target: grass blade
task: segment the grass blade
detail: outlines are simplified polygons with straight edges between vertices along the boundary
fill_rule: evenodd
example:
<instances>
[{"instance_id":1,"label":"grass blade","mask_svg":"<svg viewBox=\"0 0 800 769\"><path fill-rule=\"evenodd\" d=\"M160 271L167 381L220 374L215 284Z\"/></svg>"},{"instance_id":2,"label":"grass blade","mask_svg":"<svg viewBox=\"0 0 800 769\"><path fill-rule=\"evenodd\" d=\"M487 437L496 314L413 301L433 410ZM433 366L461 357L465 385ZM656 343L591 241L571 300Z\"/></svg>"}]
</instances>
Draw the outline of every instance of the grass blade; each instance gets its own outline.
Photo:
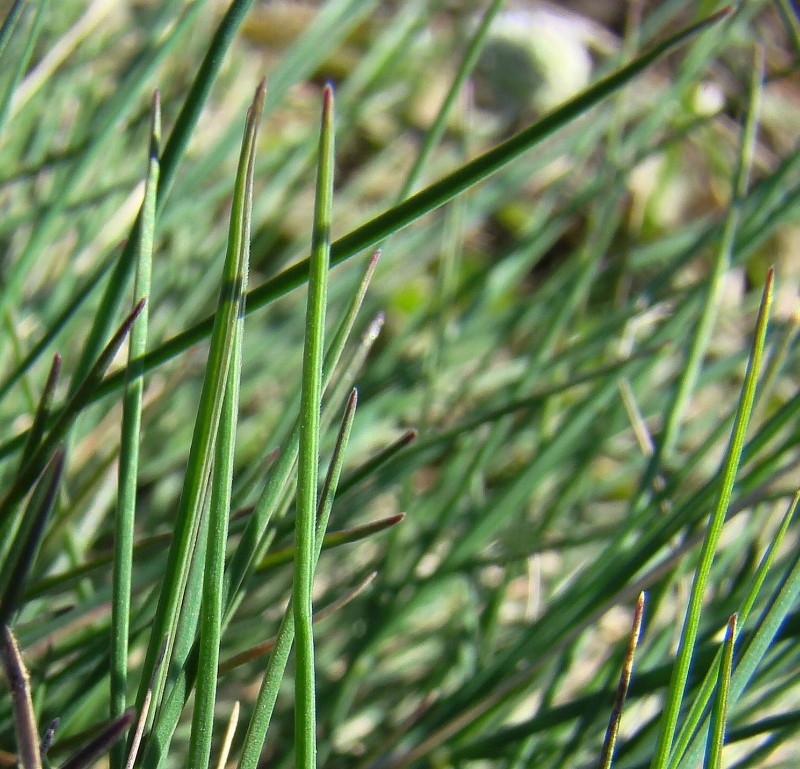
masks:
<instances>
[{"instance_id":1,"label":"grass blade","mask_svg":"<svg viewBox=\"0 0 800 769\"><path fill-rule=\"evenodd\" d=\"M360 252L382 241L392 234L448 202L462 192L487 178L617 91L662 57L726 16L731 9L727 8L678 32L617 71L597 83L535 123L491 150L332 243L330 255L331 265L338 265ZM253 312L303 284L308 279L310 260L305 259L247 293L247 313ZM142 363L146 372L171 359L210 334L215 319L209 317L168 340L146 355ZM98 398L121 387L123 376L121 372L108 378L98 393Z\"/></svg>"},{"instance_id":2,"label":"grass blade","mask_svg":"<svg viewBox=\"0 0 800 769\"><path fill-rule=\"evenodd\" d=\"M711 721L711 726L706 754L705 766L709 769L720 769L722 749L724 745L728 706L728 695L730 684L734 647L736 638L737 615L733 614L729 620L723 649L722 664L718 677L716 695Z\"/></svg>"},{"instance_id":3,"label":"grass blade","mask_svg":"<svg viewBox=\"0 0 800 769\"><path fill-rule=\"evenodd\" d=\"M18 759L20 769L41 769L42 767L37 724L31 697L29 676L16 640L10 628L4 622L2 626L3 638L3 647L0 656L11 691Z\"/></svg>"},{"instance_id":4,"label":"grass blade","mask_svg":"<svg viewBox=\"0 0 800 769\"><path fill-rule=\"evenodd\" d=\"M664 769L667 765L672 749L679 714L686 686L700 622L704 592L713 561L717 544L731 499L735 478L740 462L750 415L753 405L758 374L760 370L773 291L774 272L769 271L758 316L753 344L730 442L721 472L720 488L717 503L708 525L707 534L702 546L699 563L693 581L690 598L681 634L678 653L659 730L658 740L651 769Z\"/></svg>"},{"instance_id":5,"label":"grass blade","mask_svg":"<svg viewBox=\"0 0 800 769\"><path fill-rule=\"evenodd\" d=\"M630 682L635 654L641 632L645 598L645 594L640 592L635 611L627 650L625 656L613 707L598 765L599 769L610 769L620 725L622 713Z\"/></svg>"},{"instance_id":6,"label":"grass blade","mask_svg":"<svg viewBox=\"0 0 800 769\"><path fill-rule=\"evenodd\" d=\"M264 83L259 86L248 113L236 181L231 216L228 250L223 271L215 323L180 502L176 517L175 528L144 665L136 707L141 707L147 690L147 684L153 672L161 639L168 638L164 664L155 678L153 701L155 710L160 702L166 676L171 663L176 631L207 488L217 433L240 314L244 283L244 267L241 261L248 251L242 240L252 198L252 177L255 142L264 96Z\"/></svg>"},{"instance_id":7,"label":"grass blade","mask_svg":"<svg viewBox=\"0 0 800 769\"><path fill-rule=\"evenodd\" d=\"M147 344L148 312L146 306L132 329L128 357L129 365L123 407L118 482L118 506L115 528L112 580L110 715L112 720L122 716L126 707L128 655L128 638L130 629L132 562L138 475L141 414L144 385L141 369L133 362L145 353ZM157 91L154 95L144 199L142 205L138 249L137 273L134 288L134 297L150 298L155 218L156 193L159 174L159 152L161 136L161 114L160 97ZM119 743L113 747L110 759L112 769L123 769L125 758L125 744Z\"/></svg>"},{"instance_id":8,"label":"grass blade","mask_svg":"<svg viewBox=\"0 0 800 769\"><path fill-rule=\"evenodd\" d=\"M295 742L296 764L299 769L316 769L316 719L312 590L315 561L315 526L317 505L324 332L330 250L334 157L333 90L327 85L323 95L323 112L319 151L319 165L315 205L301 393L298 475L296 515L296 550L293 595L293 608L297 639L297 669L295 685Z\"/></svg>"}]
</instances>

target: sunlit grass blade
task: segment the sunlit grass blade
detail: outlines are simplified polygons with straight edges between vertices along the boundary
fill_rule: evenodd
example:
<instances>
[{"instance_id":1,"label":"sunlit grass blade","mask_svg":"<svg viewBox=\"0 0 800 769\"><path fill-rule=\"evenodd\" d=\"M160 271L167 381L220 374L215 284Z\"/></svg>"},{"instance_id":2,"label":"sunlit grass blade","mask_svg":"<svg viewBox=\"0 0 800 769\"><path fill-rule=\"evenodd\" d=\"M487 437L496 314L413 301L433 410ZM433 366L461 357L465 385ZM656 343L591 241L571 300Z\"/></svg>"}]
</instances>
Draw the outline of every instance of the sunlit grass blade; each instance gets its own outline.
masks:
<instances>
[{"instance_id":1,"label":"sunlit grass blade","mask_svg":"<svg viewBox=\"0 0 800 769\"><path fill-rule=\"evenodd\" d=\"M161 639L168 638L164 664L155 678L153 701L155 710L160 702L166 675L171 663L176 631L205 499L229 371L240 317L245 278L244 260L249 252L243 239L252 201L253 159L265 88L262 82L248 112L233 197L228 246L220 288L214 333L212 337L182 491L174 526L174 532L155 617L152 628L136 706L142 705L154 667Z\"/></svg>"},{"instance_id":2,"label":"sunlit grass blade","mask_svg":"<svg viewBox=\"0 0 800 769\"><path fill-rule=\"evenodd\" d=\"M137 492L142 401L144 388L142 373L136 364L130 364L146 352L149 309L145 306L131 331L129 347L127 377L123 407L118 482L118 503L115 528L112 586L111 680L110 717L114 719L122 716L126 707L128 657L128 639L130 626L133 543ZM144 199L141 210L141 224L137 231L139 239L134 297L149 299L151 286L152 258L155 224L155 208L159 171L159 157L161 134L161 109L159 92L154 94ZM110 758L112 769L122 769L125 759L125 744L120 742L113 747Z\"/></svg>"},{"instance_id":3,"label":"sunlit grass blade","mask_svg":"<svg viewBox=\"0 0 800 769\"><path fill-rule=\"evenodd\" d=\"M772 647L775 637L796 605L797 598L800 593L800 553L795 553L761 616L755 624L754 632L741 644L737 662L731 678L729 697L730 707L734 706L749 684L762 660ZM687 768L695 765L703 752L708 725L707 720L697 732L679 765ZM796 506L800 493L795 496L793 506Z\"/></svg>"},{"instance_id":4,"label":"sunlit grass blade","mask_svg":"<svg viewBox=\"0 0 800 769\"><path fill-rule=\"evenodd\" d=\"M379 520L344 530L325 533L322 544L322 550L332 549L347 544L357 542L392 527L404 520L406 514L400 513ZM259 573L293 561L295 554L295 547L287 547L270 553L261 560L256 569ZM344 484L339 484L341 489Z\"/></svg>"},{"instance_id":5,"label":"sunlit grass blade","mask_svg":"<svg viewBox=\"0 0 800 769\"><path fill-rule=\"evenodd\" d=\"M295 693L295 757L297 769L316 769L316 714L312 592L315 563L315 526L317 513L322 375L327 288L330 254L334 159L334 115L333 90L327 85L323 94L323 112L319 151L319 163L315 204L302 375L295 538L296 548L292 601L297 639Z\"/></svg>"},{"instance_id":6,"label":"sunlit grass blade","mask_svg":"<svg viewBox=\"0 0 800 769\"><path fill-rule=\"evenodd\" d=\"M280 636L275 636L242 652L236 654L222 662L219 667L219 675L222 675L241 666L272 652L278 643ZM333 615L356 598L373 582L378 572L372 572L359 583L334 601L314 613L313 621L317 623Z\"/></svg>"},{"instance_id":7,"label":"sunlit grass blade","mask_svg":"<svg viewBox=\"0 0 800 769\"><path fill-rule=\"evenodd\" d=\"M623 710L632 674L634 658L641 631L645 600L645 593L640 593L636 606L628 645L622 668L613 706L598 765L599 769L610 769L612 762Z\"/></svg>"},{"instance_id":8,"label":"sunlit grass blade","mask_svg":"<svg viewBox=\"0 0 800 769\"><path fill-rule=\"evenodd\" d=\"M30 489L38 477L55 446L61 441L77 416L90 399L128 334L136 318L144 306L144 300L141 300L108 343L95 364L63 409L59 413L58 417L51 429L43 438L27 463L18 471L10 488L0 504L0 525L13 511Z\"/></svg>"},{"instance_id":9,"label":"sunlit grass blade","mask_svg":"<svg viewBox=\"0 0 800 769\"><path fill-rule=\"evenodd\" d=\"M240 704L237 699L233 705L226 730L222 746L221 746L217 762L216 769L225 769L227 764L230 751L238 722L240 710Z\"/></svg>"},{"instance_id":10,"label":"sunlit grass blade","mask_svg":"<svg viewBox=\"0 0 800 769\"><path fill-rule=\"evenodd\" d=\"M255 769L258 765L284 673L295 637L295 613L293 605L294 595L284 614L248 726L238 767L242 769ZM355 414L358 394L353 390L347 404L320 500L314 535L314 567L319 556L342 469L346 447Z\"/></svg>"},{"instance_id":11,"label":"sunlit grass blade","mask_svg":"<svg viewBox=\"0 0 800 769\"><path fill-rule=\"evenodd\" d=\"M723 648L722 663L717 682L716 694L711 719L711 724L706 753L705 766L709 769L720 769L721 765L722 750L725 740L725 732L728 715L728 697L733 659L733 652L736 639L737 615L733 614L729 620Z\"/></svg>"},{"instance_id":12,"label":"sunlit grass blade","mask_svg":"<svg viewBox=\"0 0 800 769\"><path fill-rule=\"evenodd\" d=\"M13 542L9 550L8 561L4 563L0 583L0 626L8 624L17 608L29 572L36 558L37 552L43 536L47 520L53 508L64 467L64 451L59 449L55 451L33 493Z\"/></svg>"},{"instance_id":13,"label":"sunlit grass blade","mask_svg":"<svg viewBox=\"0 0 800 769\"><path fill-rule=\"evenodd\" d=\"M701 550L699 563L694 576L689 603L681 633L678 652L659 730L659 736L652 763L653 769L665 769L672 751L676 727L683 699L700 623L704 594L719 538L730 503L735 479L740 463L763 354L769 315L772 300L774 273L769 271L758 316L753 344L731 438L722 468L717 503L708 525L707 534Z\"/></svg>"},{"instance_id":14,"label":"sunlit grass blade","mask_svg":"<svg viewBox=\"0 0 800 769\"><path fill-rule=\"evenodd\" d=\"M10 628L4 622L0 628L3 634L2 647L0 657L11 692L14 717L14 726L17 745L17 759L20 769L41 769L42 765L37 724L31 695L29 675L16 640Z\"/></svg>"},{"instance_id":15,"label":"sunlit grass blade","mask_svg":"<svg viewBox=\"0 0 800 769\"><path fill-rule=\"evenodd\" d=\"M743 629L747 627L750 615L771 567L780 550L781 545L788 530L800 499L799 491L790 504L757 569L744 601L738 611L738 626ZM695 696L690 710L684 719L675 742L670 767L676 767L682 758L701 720L704 716L706 707L711 698L721 662L721 655L718 655Z\"/></svg>"},{"instance_id":16,"label":"sunlit grass blade","mask_svg":"<svg viewBox=\"0 0 800 769\"><path fill-rule=\"evenodd\" d=\"M345 261L360 252L383 241L389 236L451 200L459 194L489 177L585 112L617 91L662 57L718 21L730 12L727 8L678 32L616 72L608 76L529 127L435 183L332 243L330 252L332 266ZM247 293L247 313L253 312L304 283L309 275L309 259L305 259ZM209 335L213 326L213 317L209 317L178 334L147 354L143 362L144 370L148 371L166 362ZM107 380L98 394L98 398L118 388L122 382L122 374L115 374Z\"/></svg>"}]
</instances>

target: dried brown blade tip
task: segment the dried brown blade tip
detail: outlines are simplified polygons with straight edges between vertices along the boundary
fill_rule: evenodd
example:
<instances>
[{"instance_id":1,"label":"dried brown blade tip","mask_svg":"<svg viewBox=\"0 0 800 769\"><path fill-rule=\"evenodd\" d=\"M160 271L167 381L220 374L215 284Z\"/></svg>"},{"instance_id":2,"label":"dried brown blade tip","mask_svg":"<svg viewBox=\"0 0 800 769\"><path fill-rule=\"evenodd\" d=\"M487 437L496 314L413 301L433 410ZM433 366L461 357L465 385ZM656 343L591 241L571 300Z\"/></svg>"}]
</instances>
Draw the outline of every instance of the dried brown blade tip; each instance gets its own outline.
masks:
<instances>
[{"instance_id":1,"label":"dried brown blade tip","mask_svg":"<svg viewBox=\"0 0 800 769\"><path fill-rule=\"evenodd\" d=\"M613 753L617 738L623 709L627 695L633 668L633 662L641 631L645 598L645 593L641 592L638 598L627 648L616 694L598 765L599 769L609 769L613 757Z\"/></svg>"},{"instance_id":2,"label":"dried brown blade tip","mask_svg":"<svg viewBox=\"0 0 800 769\"><path fill-rule=\"evenodd\" d=\"M42 766L37 725L31 696L29 676L16 640L10 628L5 624L2 629L3 634L2 653L2 664L11 689L13 717L17 747L19 769L41 769Z\"/></svg>"}]
</instances>

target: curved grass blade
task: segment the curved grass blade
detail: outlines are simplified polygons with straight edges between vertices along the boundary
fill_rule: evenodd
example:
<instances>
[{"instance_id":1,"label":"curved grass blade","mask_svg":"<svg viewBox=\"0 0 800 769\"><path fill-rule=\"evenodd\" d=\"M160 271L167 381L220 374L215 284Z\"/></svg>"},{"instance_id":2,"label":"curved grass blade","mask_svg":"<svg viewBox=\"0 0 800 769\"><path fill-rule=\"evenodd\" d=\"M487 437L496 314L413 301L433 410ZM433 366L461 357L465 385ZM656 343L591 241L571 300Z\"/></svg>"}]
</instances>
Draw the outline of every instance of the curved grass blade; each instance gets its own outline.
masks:
<instances>
[{"instance_id":1,"label":"curved grass blade","mask_svg":"<svg viewBox=\"0 0 800 769\"><path fill-rule=\"evenodd\" d=\"M332 243L330 254L331 265L338 265L360 252L382 241L392 234L448 202L462 192L484 180L617 91L666 54L726 16L731 8L727 8L682 30L649 50L629 64L608 76L519 133L438 181ZM308 278L310 261L308 257L247 293L247 313L253 312L303 284ZM168 340L144 357L144 371L149 371L174 357L209 335L215 320L210 316ZM106 381L97 396L102 397L122 384L122 374L115 374Z\"/></svg>"},{"instance_id":2,"label":"curved grass blade","mask_svg":"<svg viewBox=\"0 0 800 769\"><path fill-rule=\"evenodd\" d=\"M3 640L0 656L11 691L15 733L17 743L18 761L20 769L41 769L42 765L36 718L31 697L29 676L16 640L10 628L4 622L2 626Z\"/></svg>"},{"instance_id":3,"label":"curved grass blade","mask_svg":"<svg viewBox=\"0 0 800 769\"><path fill-rule=\"evenodd\" d=\"M155 677L153 689L154 710L158 707L171 661L180 611L187 584L212 462L217 434L241 310L249 245L244 239L252 201L252 180L257 132L263 105L265 84L261 82L248 112L233 197L228 247L221 283L214 332L212 336L206 369L174 531L156 614L151 631L136 707L141 707L147 692L147 683L153 673L161 639L168 638L164 664Z\"/></svg>"},{"instance_id":4,"label":"curved grass blade","mask_svg":"<svg viewBox=\"0 0 800 769\"><path fill-rule=\"evenodd\" d=\"M297 639L295 691L295 758L297 769L316 769L316 718L312 591L315 562L315 525L317 510L323 353L332 214L334 156L334 108L332 87L326 86L323 93L322 122L319 150L319 166L316 191L301 390L296 519L296 551L292 600Z\"/></svg>"},{"instance_id":5,"label":"curved grass blade","mask_svg":"<svg viewBox=\"0 0 800 769\"><path fill-rule=\"evenodd\" d=\"M757 321L755 336L729 445L721 472L720 488L716 506L709 522L706 536L700 554L700 561L694 575L689 604L682 629L678 652L659 730L659 734L651 769L664 769L667 765L672 750L678 718L682 703L700 623L703 599L717 544L731 500L734 482L741 460L749 418L753 405L757 380L760 371L773 292L774 272L769 270Z\"/></svg>"},{"instance_id":6,"label":"curved grass blade","mask_svg":"<svg viewBox=\"0 0 800 769\"><path fill-rule=\"evenodd\" d=\"M8 624L18 605L27 576L35 560L48 518L55 501L64 466L64 452L60 449L54 453L32 495L20 527L10 548L9 563L5 563L0 578L0 626Z\"/></svg>"},{"instance_id":7,"label":"curved grass blade","mask_svg":"<svg viewBox=\"0 0 800 769\"><path fill-rule=\"evenodd\" d=\"M709 769L720 769L722 749L725 739L725 731L728 707L728 694L730 683L734 648L736 637L737 615L733 614L729 620L723 649L722 664L718 677L716 695L711 721L711 726L706 754L705 766Z\"/></svg>"},{"instance_id":8,"label":"curved grass blade","mask_svg":"<svg viewBox=\"0 0 800 769\"><path fill-rule=\"evenodd\" d=\"M245 737L238 769L255 769L258 765L268 729L295 635L295 613L293 605L294 595L284 614L258 695ZM357 405L357 391L353 390L347 404L331 462L321 496L314 537L314 568L319 557L333 502L341 473L345 451Z\"/></svg>"},{"instance_id":9,"label":"curved grass blade","mask_svg":"<svg viewBox=\"0 0 800 769\"><path fill-rule=\"evenodd\" d=\"M126 387L123 405L118 481L118 507L115 524L112 582L110 699L110 718L115 719L122 716L126 707L128 656L128 639L130 630L132 563L135 514L136 507L142 401L144 385L141 369L133 362L147 351L148 313L146 305L131 331L129 350ZM151 287L152 259L155 225L155 208L159 171L159 151L161 135L161 109L159 92L154 93L144 199L142 204L141 225L138 229L139 238L137 272L134 288L134 296L149 299ZM125 744L120 742L113 747L110 758L112 769L122 769L125 759Z\"/></svg>"},{"instance_id":10,"label":"curved grass blade","mask_svg":"<svg viewBox=\"0 0 800 769\"><path fill-rule=\"evenodd\" d=\"M612 711L598 765L599 769L610 769L619 729L623 709L629 688L635 654L641 632L645 598L645 593L640 593L636 607L627 649L613 706Z\"/></svg>"}]
</instances>

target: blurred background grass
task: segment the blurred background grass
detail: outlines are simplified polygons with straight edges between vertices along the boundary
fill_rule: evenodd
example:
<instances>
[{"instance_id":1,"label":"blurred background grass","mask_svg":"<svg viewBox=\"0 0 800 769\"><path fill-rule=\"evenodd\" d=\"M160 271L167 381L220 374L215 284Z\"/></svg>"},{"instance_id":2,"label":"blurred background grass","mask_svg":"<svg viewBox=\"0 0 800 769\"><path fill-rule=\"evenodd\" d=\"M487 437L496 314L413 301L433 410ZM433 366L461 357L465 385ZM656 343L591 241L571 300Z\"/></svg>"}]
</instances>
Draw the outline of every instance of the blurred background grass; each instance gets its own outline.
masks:
<instances>
[{"instance_id":1,"label":"blurred background grass","mask_svg":"<svg viewBox=\"0 0 800 769\"><path fill-rule=\"evenodd\" d=\"M372 347L341 375L343 388L356 381L360 398L343 484L330 526L340 530L400 512L408 517L390 532L322 556L315 603L324 607L376 569L379 576L363 593L317 628L320 763L334 767L582 766L598 755L639 581L651 591L639 667L647 672L624 721L620 766L639 766L651 752L665 666L674 650L694 560L675 556L704 523L744 372L760 290L769 264L777 267L777 289L769 345L773 375L761 392L735 505L712 580L700 642L709 645L728 621L798 483L797 350L800 220L799 20L790 2L752 2L491 178L387 240L357 326ZM394 204L486 7L475 2L256 2L228 54L157 223L150 319L151 349L206 316L215 306L243 116L256 82L266 73L267 93L256 167L250 285L259 285L309 253L321 85L330 80L337 90L337 165L333 235L336 239ZM76 368L109 271L140 207L152 89L160 89L167 135L226 6L225 2L25 3L0 68L0 230L3 370L0 421L5 442L29 425L53 350L61 351L68 376ZM59 505L45 538L16 630L31 671L40 724L62 718L54 753L107 716L110 566L81 569L111 551L121 404L116 394L85 411L77 424ZM718 8L719 3L661 2L506 3L415 187L422 187L511 135L670 32ZM297 409L305 299L298 289L247 317L234 496L236 507L252 506ZM168 534L177 503L208 349L200 343L147 376L136 538ZM669 451L648 463L663 430L710 287L740 146L755 43L764 49L765 75L751 181L720 293L712 297L716 318L699 375ZM730 724L735 733L770 716L783 717L733 748L730 765L788 765L797 758L797 617L794 613ZM274 634L291 587L290 566L255 575L223 641L222 660ZM247 719L264 665L262 658L224 676L218 706L220 736L234 699ZM291 670L261 759L273 767L292 764ZM141 612L162 571L166 549L155 542L134 561L134 607ZM371 254L366 253L331 272L330 317L341 314ZM364 478L355 470L413 426L418 440ZM0 747L13 752L10 703L0 702ZM275 522L273 550L292 543L292 515ZM130 649L134 683L147 635L137 630ZM191 718L177 732L169 763L180 764ZM376 341L367 329L379 312L385 320ZM17 370L43 338L43 354ZM794 531L780 563L791 563Z\"/></svg>"}]
</instances>

